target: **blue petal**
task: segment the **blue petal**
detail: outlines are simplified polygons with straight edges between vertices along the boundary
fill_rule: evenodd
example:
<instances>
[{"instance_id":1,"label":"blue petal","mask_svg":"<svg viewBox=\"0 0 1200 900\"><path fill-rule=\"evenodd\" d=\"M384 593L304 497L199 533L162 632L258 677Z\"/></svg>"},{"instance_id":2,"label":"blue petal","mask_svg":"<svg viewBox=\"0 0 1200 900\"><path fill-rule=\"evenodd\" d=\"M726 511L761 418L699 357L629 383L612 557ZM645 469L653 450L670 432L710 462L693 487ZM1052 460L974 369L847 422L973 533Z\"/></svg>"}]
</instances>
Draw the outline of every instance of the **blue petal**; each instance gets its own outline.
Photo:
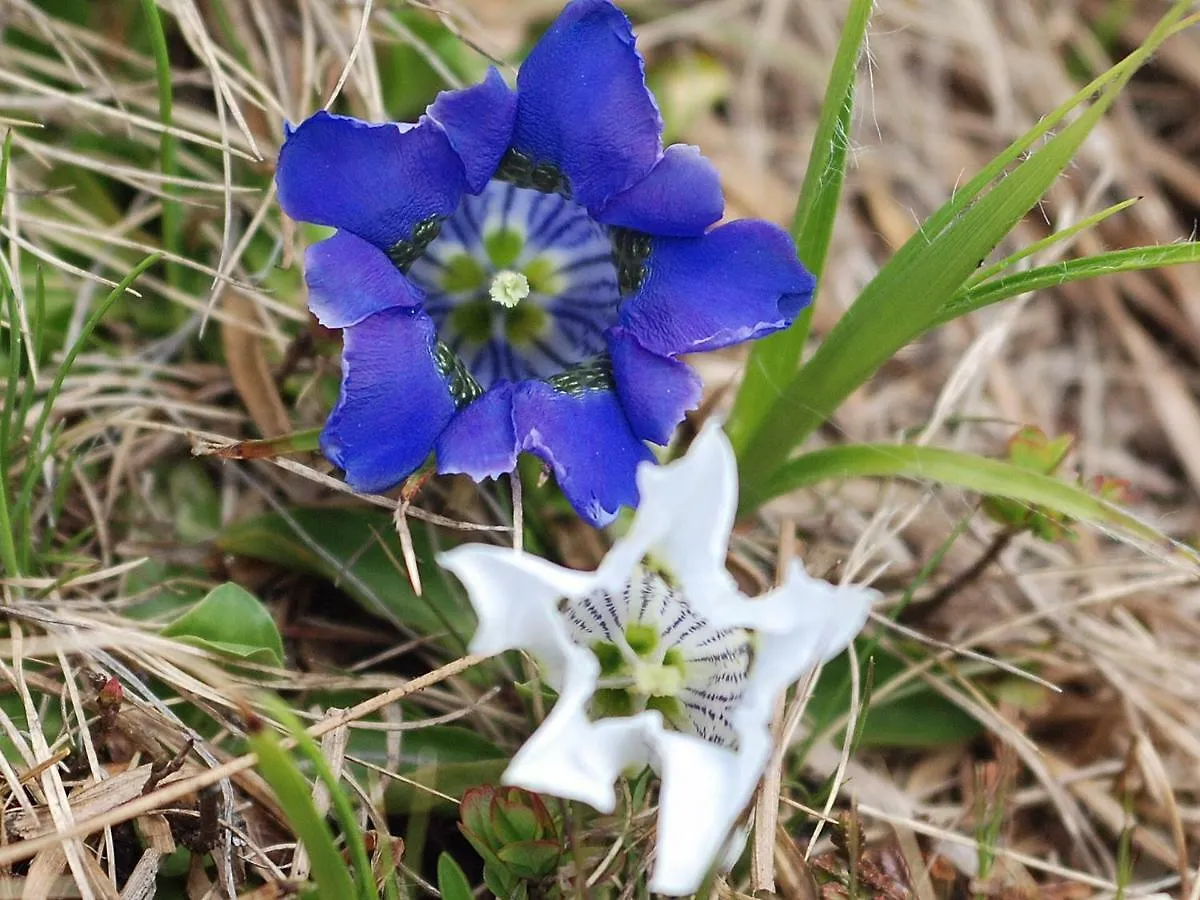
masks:
<instances>
[{"instance_id":1,"label":"blue petal","mask_svg":"<svg viewBox=\"0 0 1200 900\"><path fill-rule=\"evenodd\" d=\"M656 103L646 87L643 60L635 48L633 30L625 14L607 0L573 0L534 47L519 71L517 115L512 147L533 157L533 162L557 165L569 179L575 200L593 210L646 176L660 155L662 122Z\"/></svg>"},{"instance_id":2,"label":"blue petal","mask_svg":"<svg viewBox=\"0 0 1200 900\"><path fill-rule=\"evenodd\" d=\"M492 66L483 82L466 89L439 93L427 114L442 126L464 166L469 190L473 193L479 193L491 178L510 143L516 116L517 94L508 88L498 70Z\"/></svg>"},{"instance_id":3,"label":"blue petal","mask_svg":"<svg viewBox=\"0 0 1200 900\"><path fill-rule=\"evenodd\" d=\"M432 321L420 310L390 309L371 316L344 330L343 373L340 398L321 435L321 447L327 457L346 472L346 481L358 491L382 491L400 482L423 463L456 409L448 384L434 359L435 331Z\"/></svg>"},{"instance_id":4,"label":"blue petal","mask_svg":"<svg viewBox=\"0 0 1200 900\"><path fill-rule=\"evenodd\" d=\"M647 272L636 295L623 305L619 321L650 351L664 355L712 350L763 336L787 327L802 308L811 302L815 281L798 260L790 237L779 227L760 220L739 220L720 227L699 238L655 238L647 264Z\"/></svg>"},{"instance_id":5,"label":"blue petal","mask_svg":"<svg viewBox=\"0 0 1200 900\"><path fill-rule=\"evenodd\" d=\"M306 279L309 290L309 308L323 326L330 328L341 328L357 324L370 315L391 308L410 308L419 306L424 298L423 292L398 271L389 258L375 246L346 231L340 231L331 237L309 247L305 256Z\"/></svg>"},{"instance_id":6,"label":"blue petal","mask_svg":"<svg viewBox=\"0 0 1200 900\"><path fill-rule=\"evenodd\" d=\"M444 216L456 210L466 185L463 165L442 128L426 117L412 127L394 123L376 124L320 111L290 131L280 152L276 175L281 207L293 219L345 229L385 250L410 237L414 226L433 215Z\"/></svg>"},{"instance_id":7,"label":"blue petal","mask_svg":"<svg viewBox=\"0 0 1200 900\"><path fill-rule=\"evenodd\" d=\"M436 448L438 472L442 474L466 474L476 481L494 477L514 470L519 449L513 419L513 396L515 385L510 382L500 382L457 414L437 440Z\"/></svg>"},{"instance_id":8,"label":"blue petal","mask_svg":"<svg viewBox=\"0 0 1200 900\"><path fill-rule=\"evenodd\" d=\"M617 327L609 332L609 347L618 398L637 438L665 446L687 411L696 408L700 400L702 388L701 380L686 363L647 351L629 332Z\"/></svg>"},{"instance_id":9,"label":"blue petal","mask_svg":"<svg viewBox=\"0 0 1200 900\"><path fill-rule=\"evenodd\" d=\"M597 220L609 225L626 227L654 235L689 237L702 235L708 227L720 219L723 213L724 201L719 176L711 162L701 155L698 148L688 145L672 145L644 179L611 199L596 216Z\"/></svg>"},{"instance_id":10,"label":"blue petal","mask_svg":"<svg viewBox=\"0 0 1200 900\"><path fill-rule=\"evenodd\" d=\"M545 382L532 381L521 384L515 394L513 414L517 434L522 436L521 449L532 453L551 466L560 489L579 515L594 526L601 527L612 521L620 506L637 506L636 468L640 462L653 460L652 454L633 432L615 393L609 390L589 390L578 393L559 392Z\"/></svg>"}]
</instances>

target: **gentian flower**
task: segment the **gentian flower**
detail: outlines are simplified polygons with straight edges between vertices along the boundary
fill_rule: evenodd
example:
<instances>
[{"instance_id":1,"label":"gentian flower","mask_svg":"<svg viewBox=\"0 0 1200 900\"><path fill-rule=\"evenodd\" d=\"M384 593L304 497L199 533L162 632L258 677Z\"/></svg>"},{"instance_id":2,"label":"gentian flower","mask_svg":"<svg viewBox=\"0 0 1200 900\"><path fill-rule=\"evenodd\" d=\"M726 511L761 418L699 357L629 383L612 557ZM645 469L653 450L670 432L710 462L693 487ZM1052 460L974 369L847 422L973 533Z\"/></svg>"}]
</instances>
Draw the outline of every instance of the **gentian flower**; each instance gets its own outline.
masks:
<instances>
[{"instance_id":1,"label":"gentian flower","mask_svg":"<svg viewBox=\"0 0 1200 900\"><path fill-rule=\"evenodd\" d=\"M656 857L650 890L673 895L692 894L726 843L763 772L771 750L769 723L776 697L805 672L844 649L864 625L875 592L813 579L796 563L781 586L760 599L742 596L724 565L736 507L736 467L731 446L718 426L709 426L682 459L660 469L644 464L637 473L643 501L626 536L615 544L595 573L573 571L516 550L480 544L466 544L442 554L439 561L463 582L480 621L470 651L485 654L523 648L535 658L558 697L549 715L515 756L502 777L505 784L584 802L605 813L616 807L615 781L621 772L650 765L661 777Z\"/></svg>"},{"instance_id":2,"label":"gentian flower","mask_svg":"<svg viewBox=\"0 0 1200 900\"><path fill-rule=\"evenodd\" d=\"M344 330L343 378L339 400L322 433L322 448L355 489L374 491L390 488L417 469L434 450L439 473L466 473L477 480L513 471L519 451L534 453L552 469L564 495L588 522L605 525L622 505L637 505L635 467L652 457L645 443L666 444L685 412L698 404L702 384L678 355L713 350L784 329L811 299L814 283L784 231L764 221L742 220L711 228L723 215L723 197L716 169L692 146L661 146L662 119L647 86L630 22L609 0L573 0L531 50L511 90L494 68L479 85L440 94L416 124L374 124L321 111L288 132L276 169L280 204L292 218L339 229L306 253L311 310L323 326Z\"/></svg>"}]
</instances>

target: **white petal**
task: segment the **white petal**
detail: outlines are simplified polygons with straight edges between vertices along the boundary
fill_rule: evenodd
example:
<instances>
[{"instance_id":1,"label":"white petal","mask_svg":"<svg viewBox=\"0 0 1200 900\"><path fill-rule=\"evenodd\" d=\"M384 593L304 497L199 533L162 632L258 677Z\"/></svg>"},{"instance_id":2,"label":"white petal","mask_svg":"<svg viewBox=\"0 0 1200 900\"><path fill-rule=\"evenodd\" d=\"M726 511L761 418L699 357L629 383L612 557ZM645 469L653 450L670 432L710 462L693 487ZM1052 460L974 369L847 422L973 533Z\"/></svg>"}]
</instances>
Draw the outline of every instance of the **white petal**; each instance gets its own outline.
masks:
<instances>
[{"instance_id":1,"label":"white petal","mask_svg":"<svg viewBox=\"0 0 1200 900\"><path fill-rule=\"evenodd\" d=\"M662 731L661 717L653 710L629 717L589 721L585 707L595 686L594 676L591 685L570 686L563 691L549 716L518 752L502 776L503 783L532 791L583 802L604 813L611 813L616 807L615 782L623 771L631 766L640 769L650 762L648 735Z\"/></svg>"},{"instance_id":2,"label":"white petal","mask_svg":"<svg viewBox=\"0 0 1200 900\"><path fill-rule=\"evenodd\" d=\"M769 756L769 741L764 734L743 744L736 752L678 732L662 732L657 741L658 769L661 779L657 843L654 868L649 885L650 891L675 896L682 896L694 893L709 870L720 858L739 815L748 803Z\"/></svg>"},{"instance_id":3,"label":"white petal","mask_svg":"<svg viewBox=\"0 0 1200 900\"><path fill-rule=\"evenodd\" d=\"M743 601L739 622L757 630L758 637L750 681L745 690L738 713L746 723L765 723L780 692L810 669L838 654L850 644L865 624L872 604L879 595L876 591L858 587L838 587L806 575L799 563L794 563L784 584L760 600Z\"/></svg>"},{"instance_id":4,"label":"white petal","mask_svg":"<svg viewBox=\"0 0 1200 900\"><path fill-rule=\"evenodd\" d=\"M615 585L649 553L669 567L688 599L702 615L736 592L736 585L724 566L736 509L738 476L732 446L717 422L707 424L683 458L662 467L644 462L637 471L641 500L628 534L613 546L597 573L605 585Z\"/></svg>"},{"instance_id":5,"label":"white petal","mask_svg":"<svg viewBox=\"0 0 1200 900\"><path fill-rule=\"evenodd\" d=\"M568 661L583 658L571 652L580 650L573 642L557 607L561 598L588 592L594 583L593 575L563 568L536 557L509 549L479 544L465 544L439 555L438 562L456 575L466 588L480 622L470 645L471 653L492 654L512 649L528 650L544 668L547 682L556 689L563 685Z\"/></svg>"},{"instance_id":6,"label":"white petal","mask_svg":"<svg viewBox=\"0 0 1200 900\"><path fill-rule=\"evenodd\" d=\"M441 554L438 560L464 583L480 622L470 648L474 653L492 653L522 648L532 653L543 667L547 682L560 692L549 716L517 753L502 777L504 783L540 793L578 800L608 813L616 806L614 782L625 768L649 764L651 736L662 732L662 717L652 710L633 717L590 722L586 709L598 683L599 665L594 653L571 640L568 624L558 608L562 598L581 597L595 591L595 575L566 569L529 555L502 548L471 543Z\"/></svg>"}]
</instances>

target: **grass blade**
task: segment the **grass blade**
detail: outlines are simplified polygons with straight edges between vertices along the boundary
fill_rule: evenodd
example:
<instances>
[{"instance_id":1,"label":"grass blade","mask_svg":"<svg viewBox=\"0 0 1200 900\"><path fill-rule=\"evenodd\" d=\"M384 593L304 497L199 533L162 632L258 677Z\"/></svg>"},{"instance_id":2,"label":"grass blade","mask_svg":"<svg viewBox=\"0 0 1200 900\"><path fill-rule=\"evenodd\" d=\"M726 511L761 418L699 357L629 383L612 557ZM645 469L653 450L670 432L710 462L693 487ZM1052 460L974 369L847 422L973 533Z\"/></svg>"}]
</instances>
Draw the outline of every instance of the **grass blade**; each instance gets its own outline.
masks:
<instances>
[{"instance_id":1,"label":"grass blade","mask_svg":"<svg viewBox=\"0 0 1200 900\"><path fill-rule=\"evenodd\" d=\"M800 260L819 278L823 271L841 195L849 146L849 131L853 113L857 66L864 46L873 0L853 0L841 35L822 106L822 113L813 142L810 158L791 227ZM808 335L813 309L811 305L802 311L790 328L754 344L748 359L743 380L727 425L731 440L737 449L746 442L767 411L779 385L788 382L795 371Z\"/></svg>"},{"instance_id":2,"label":"grass blade","mask_svg":"<svg viewBox=\"0 0 1200 900\"><path fill-rule=\"evenodd\" d=\"M267 706L273 716L281 722L295 741L297 750L313 768L317 775L328 791L334 811L337 816L357 878L357 889L353 896L369 900L379 900L373 872L362 831L346 792L330 767L320 748L288 706L276 697L267 697Z\"/></svg>"},{"instance_id":3,"label":"grass blade","mask_svg":"<svg viewBox=\"0 0 1200 900\"><path fill-rule=\"evenodd\" d=\"M756 508L764 500L766 483L799 443L834 412L838 405L899 349L938 323L942 307L953 298L987 256L1039 200L1072 159L1087 136L1115 100L1120 91L1157 46L1177 29L1188 3L1180 1L1164 18L1143 45L1111 70L1102 93L1065 128L944 227L945 208L902 247L853 304L807 364L784 386L739 457L742 480L741 501L743 512Z\"/></svg>"},{"instance_id":4,"label":"grass blade","mask_svg":"<svg viewBox=\"0 0 1200 900\"><path fill-rule=\"evenodd\" d=\"M20 371L21 343L16 296L0 270L0 287L3 291L10 333L9 350L9 371L4 404L0 421L0 501L0 561L7 575L13 578L22 574L18 561L13 526L9 511L8 483L8 470L10 463L9 443L17 431L14 412L17 385Z\"/></svg>"},{"instance_id":5,"label":"grass blade","mask_svg":"<svg viewBox=\"0 0 1200 900\"><path fill-rule=\"evenodd\" d=\"M178 174L176 137L168 131L173 121L173 89L169 53L163 23L155 0L140 0L147 24L151 49L155 62L160 120L164 128L160 135L160 166L162 174L167 178L162 187L165 195L173 195L177 189L169 179ZM162 247L176 258L181 254L182 210L178 199L162 199ZM168 260L166 270L168 285L178 286L180 271L179 263Z\"/></svg>"},{"instance_id":6,"label":"grass blade","mask_svg":"<svg viewBox=\"0 0 1200 900\"><path fill-rule=\"evenodd\" d=\"M1096 525L1118 527L1145 539L1161 541L1161 534L1117 507L1068 482L1009 463L962 452L917 445L858 444L827 448L802 455L781 468L765 489L766 496L772 497L826 480L859 477L897 477L923 482L931 481L973 490L981 494L1004 497L1052 509L1079 521Z\"/></svg>"},{"instance_id":7,"label":"grass blade","mask_svg":"<svg viewBox=\"0 0 1200 900\"><path fill-rule=\"evenodd\" d=\"M1200 241L1162 246L1137 247L1063 262L1026 271L980 283L961 291L944 306L935 323L939 325L958 317L1012 297L1031 292L1098 277L1177 265L1200 262Z\"/></svg>"},{"instance_id":8,"label":"grass blade","mask_svg":"<svg viewBox=\"0 0 1200 900\"><path fill-rule=\"evenodd\" d=\"M289 754L282 748L278 736L259 722L259 729L250 735L249 742L258 759L258 769L270 786L287 816L288 823L306 848L321 897L354 899L362 896L357 892L347 864L336 846L332 833L311 798L311 786Z\"/></svg>"},{"instance_id":9,"label":"grass blade","mask_svg":"<svg viewBox=\"0 0 1200 900\"><path fill-rule=\"evenodd\" d=\"M154 253L142 260L129 273L105 298L96 308L83 325L76 340L65 354L52 384L43 400L42 408L29 437L29 448L24 470L20 495L11 513L18 517L32 509L33 492L43 463L52 450L54 441L44 441L45 431L53 405L77 357L106 313L144 271L158 261L160 254ZM30 561L28 556L17 561L26 569ZM28 534L23 544L27 547L31 544Z\"/></svg>"},{"instance_id":10,"label":"grass blade","mask_svg":"<svg viewBox=\"0 0 1200 900\"><path fill-rule=\"evenodd\" d=\"M1137 203L1139 198L1129 198L1081 220L1023 248L1017 252L979 271L968 280L968 286L983 283L1027 258L1043 250L1097 226L1105 220Z\"/></svg>"}]
</instances>

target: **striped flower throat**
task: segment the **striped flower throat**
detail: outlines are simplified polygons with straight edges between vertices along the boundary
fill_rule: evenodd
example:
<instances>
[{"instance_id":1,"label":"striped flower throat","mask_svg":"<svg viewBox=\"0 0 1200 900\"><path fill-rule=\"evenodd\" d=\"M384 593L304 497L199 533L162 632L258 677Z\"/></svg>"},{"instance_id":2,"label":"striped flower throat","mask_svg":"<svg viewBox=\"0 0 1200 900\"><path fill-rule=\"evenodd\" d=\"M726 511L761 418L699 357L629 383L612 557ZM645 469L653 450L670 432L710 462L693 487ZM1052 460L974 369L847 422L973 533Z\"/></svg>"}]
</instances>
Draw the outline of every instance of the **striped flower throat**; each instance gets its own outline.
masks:
<instances>
[{"instance_id":1,"label":"striped flower throat","mask_svg":"<svg viewBox=\"0 0 1200 900\"><path fill-rule=\"evenodd\" d=\"M750 634L739 628L717 629L696 613L669 579L649 565L639 566L622 595L600 592L564 602L562 609L575 642L593 651L600 665L600 676L591 711L594 718L632 715L647 709L658 709L668 727L735 750L737 742L732 712L740 702L748 680L752 657Z\"/></svg>"},{"instance_id":2,"label":"striped flower throat","mask_svg":"<svg viewBox=\"0 0 1200 900\"><path fill-rule=\"evenodd\" d=\"M479 195L466 195L455 213L440 223L440 229L408 267L407 276L426 293L424 308L436 325L439 339L484 391L498 382L533 379L577 381L580 370L605 372L606 331L616 323L626 280L618 273L630 267L618 264L628 240L624 232L594 222L583 207L562 195L493 179Z\"/></svg>"}]
</instances>

